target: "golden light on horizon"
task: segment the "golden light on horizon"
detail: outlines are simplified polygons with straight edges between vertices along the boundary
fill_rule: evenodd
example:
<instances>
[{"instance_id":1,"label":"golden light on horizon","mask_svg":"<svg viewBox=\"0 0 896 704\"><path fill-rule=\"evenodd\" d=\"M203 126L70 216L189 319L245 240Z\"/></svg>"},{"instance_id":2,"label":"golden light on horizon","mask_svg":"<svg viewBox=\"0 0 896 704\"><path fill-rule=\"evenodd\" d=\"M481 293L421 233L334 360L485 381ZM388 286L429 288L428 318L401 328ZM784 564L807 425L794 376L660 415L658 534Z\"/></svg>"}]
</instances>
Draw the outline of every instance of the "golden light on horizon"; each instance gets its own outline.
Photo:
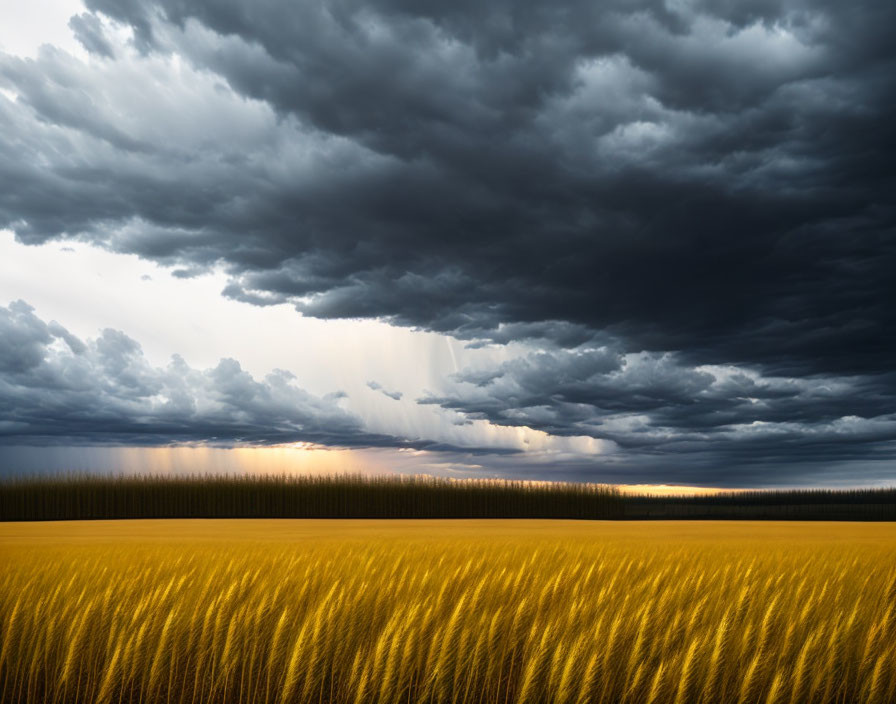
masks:
<instances>
[{"instance_id":1,"label":"golden light on horizon","mask_svg":"<svg viewBox=\"0 0 896 704\"><path fill-rule=\"evenodd\" d=\"M659 484L621 484L617 486L622 493L632 495L677 496L702 495L711 495L721 493L737 492L746 491L743 489L738 489L711 487L679 485Z\"/></svg>"},{"instance_id":2,"label":"golden light on horizon","mask_svg":"<svg viewBox=\"0 0 896 704\"><path fill-rule=\"evenodd\" d=\"M122 448L120 458L123 470L129 472L159 474L205 474L228 473L251 474L319 474L362 473L378 472L384 470L369 453L347 448L330 448L312 443L293 443L288 445L225 448L205 446L180 446L149 448Z\"/></svg>"}]
</instances>

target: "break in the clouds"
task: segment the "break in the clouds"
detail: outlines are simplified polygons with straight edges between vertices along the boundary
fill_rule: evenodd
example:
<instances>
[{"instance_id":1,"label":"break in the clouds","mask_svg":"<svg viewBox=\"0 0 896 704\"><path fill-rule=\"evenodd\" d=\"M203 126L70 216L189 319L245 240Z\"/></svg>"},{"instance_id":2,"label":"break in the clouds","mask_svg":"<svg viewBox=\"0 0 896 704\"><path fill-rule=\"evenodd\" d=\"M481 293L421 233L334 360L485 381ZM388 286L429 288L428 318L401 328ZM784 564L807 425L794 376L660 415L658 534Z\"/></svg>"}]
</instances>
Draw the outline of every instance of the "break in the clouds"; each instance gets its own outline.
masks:
<instances>
[{"instance_id":1,"label":"break in the clouds","mask_svg":"<svg viewBox=\"0 0 896 704\"><path fill-rule=\"evenodd\" d=\"M659 471L708 483L758 481L757 465L803 479L833 464L862 481L893 461L896 327L896 180L891 155L896 149L896 59L890 35L896 19L893 3L776 1L714 2L379 2L273 3L249 7L244 0L90 0L68 23L86 58L46 46L34 58L0 55L0 223L28 245L69 238L157 261L186 278L216 268L229 277L223 295L256 305L289 304L308 317L378 319L466 339L474 346L523 344L530 353L466 371L418 396L425 407L446 409L446 422L487 422L606 442L606 462L628 466L632 482ZM603 464L585 457L579 475L600 478ZM369 387L407 404L400 394L373 381Z\"/></svg>"},{"instance_id":2,"label":"break in the clouds","mask_svg":"<svg viewBox=\"0 0 896 704\"><path fill-rule=\"evenodd\" d=\"M0 308L0 446L38 446L47 445L148 447L186 445L208 445L218 447L266 447L297 444L339 448L387 448L452 454L463 456L516 454L519 450L498 438L479 447L471 436L460 446L446 440L371 431L360 417L341 405L347 394L340 389L319 397L298 386L294 373L277 368L258 381L237 360L225 357L210 369L193 369L176 353L164 368L150 363L138 342L119 330L106 328L95 338L82 340L56 321L44 322L27 302L19 300ZM393 400L401 400L401 392L383 392Z\"/></svg>"}]
</instances>

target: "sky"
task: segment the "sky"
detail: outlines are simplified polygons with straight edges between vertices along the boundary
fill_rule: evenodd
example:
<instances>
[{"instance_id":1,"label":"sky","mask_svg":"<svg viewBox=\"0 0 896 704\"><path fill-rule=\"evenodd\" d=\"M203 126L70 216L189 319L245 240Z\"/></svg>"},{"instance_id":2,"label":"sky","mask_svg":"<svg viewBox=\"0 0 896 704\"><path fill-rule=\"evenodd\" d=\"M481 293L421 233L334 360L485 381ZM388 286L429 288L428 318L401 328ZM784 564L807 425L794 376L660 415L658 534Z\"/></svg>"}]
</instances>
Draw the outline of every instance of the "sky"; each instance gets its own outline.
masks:
<instances>
[{"instance_id":1,"label":"sky","mask_svg":"<svg viewBox=\"0 0 896 704\"><path fill-rule=\"evenodd\" d=\"M875 486L896 484L896 167L896 55L891 38L896 9L892 3L782 0L477 2L168 0L0 0L0 475L59 470L169 472L392 472L706 487Z\"/></svg>"}]
</instances>

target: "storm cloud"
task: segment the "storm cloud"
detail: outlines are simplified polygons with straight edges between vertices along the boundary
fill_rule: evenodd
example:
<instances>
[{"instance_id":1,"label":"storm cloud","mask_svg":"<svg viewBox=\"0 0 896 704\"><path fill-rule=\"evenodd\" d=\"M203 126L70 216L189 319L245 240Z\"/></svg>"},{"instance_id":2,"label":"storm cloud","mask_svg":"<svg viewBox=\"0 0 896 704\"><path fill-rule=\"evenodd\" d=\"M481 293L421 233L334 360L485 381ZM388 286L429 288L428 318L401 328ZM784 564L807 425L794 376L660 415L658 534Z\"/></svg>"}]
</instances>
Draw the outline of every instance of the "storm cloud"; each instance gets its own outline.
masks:
<instances>
[{"instance_id":1,"label":"storm cloud","mask_svg":"<svg viewBox=\"0 0 896 704\"><path fill-rule=\"evenodd\" d=\"M420 402L458 411L471 418L485 419L497 424L528 426L556 435L588 436L613 443L630 466L652 472L671 463L691 464L690 469L676 468L675 477L687 472L691 481L705 481L710 477L720 484L773 481L783 464L803 465L800 471L811 473L811 468L859 459L881 462L882 470L896 459L896 380L892 371L879 377L817 377L810 379L764 377L754 371L728 366L689 367L678 355L641 353L624 355L588 349L542 352L504 363L495 369L457 374L461 387L453 397L423 397ZM794 467L784 480L793 478Z\"/></svg>"},{"instance_id":2,"label":"storm cloud","mask_svg":"<svg viewBox=\"0 0 896 704\"><path fill-rule=\"evenodd\" d=\"M33 60L0 54L0 181L0 223L29 245L69 237L161 262L187 277L219 266L230 277L224 295L259 305L288 303L307 316L375 319L452 335L479 346L522 342L534 352L497 368L461 371L457 386L422 399L470 418L604 439L656 466L697 454L716 464L856 462L892 458L896 333L896 168L896 58L891 37L896 11L892 3L759 0L740 2L408 2L393 0L290 3L275 0L248 11L244 0L89 0L70 25L91 56L87 63L47 46ZM22 364L45 348L22 345L9 352L9 364ZM114 43L124 27L132 33L128 45Z\"/></svg>"},{"instance_id":3,"label":"storm cloud","mask_svg":"<svg viewBox=\"0 0 896 704\"><path fill-rule=\"evenodd\" d=\"M38 445L51 444L148 446L204 442L224 447L306 442L341 447L438 447L428 441L414 442L364 431L359 420L339 406L340 393L317 397L296 386L292 373L278 369L262 380L253 379L234 359L224 359L209 370L192 369L180 356L174 356L165 368L154 367L146 360L139 343L119 331L107 329L94 339L81 341L56 322L46 323L22 300L0 308L0 445Z\"/></svg>"}]
</instances>

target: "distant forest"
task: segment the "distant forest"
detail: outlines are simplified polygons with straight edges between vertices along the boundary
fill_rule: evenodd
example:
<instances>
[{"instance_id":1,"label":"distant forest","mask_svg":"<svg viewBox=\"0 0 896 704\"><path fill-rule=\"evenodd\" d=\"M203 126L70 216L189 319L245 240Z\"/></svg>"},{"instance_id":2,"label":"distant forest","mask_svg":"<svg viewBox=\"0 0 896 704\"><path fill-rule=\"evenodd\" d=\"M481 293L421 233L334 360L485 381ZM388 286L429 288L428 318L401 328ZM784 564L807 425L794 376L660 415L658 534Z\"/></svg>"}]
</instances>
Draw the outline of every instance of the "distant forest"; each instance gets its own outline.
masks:
<instances>
[{"instance_id":1,"label":"distant forest","mask_svg":"<svg viewBox=\"0 0 896 704\"><path fill-rule=\"evenodd\" d=\"M535 518L621 520L668 519L815 520L896 521L896 489L748 491L694 496L662 496L626 495L612 485L479 479L458 480L428 477L339 475L335 476L117 476L73 475L69 476L8 479L0 481L0 521L157 518Z\"/></svg>"}]
</instances>

